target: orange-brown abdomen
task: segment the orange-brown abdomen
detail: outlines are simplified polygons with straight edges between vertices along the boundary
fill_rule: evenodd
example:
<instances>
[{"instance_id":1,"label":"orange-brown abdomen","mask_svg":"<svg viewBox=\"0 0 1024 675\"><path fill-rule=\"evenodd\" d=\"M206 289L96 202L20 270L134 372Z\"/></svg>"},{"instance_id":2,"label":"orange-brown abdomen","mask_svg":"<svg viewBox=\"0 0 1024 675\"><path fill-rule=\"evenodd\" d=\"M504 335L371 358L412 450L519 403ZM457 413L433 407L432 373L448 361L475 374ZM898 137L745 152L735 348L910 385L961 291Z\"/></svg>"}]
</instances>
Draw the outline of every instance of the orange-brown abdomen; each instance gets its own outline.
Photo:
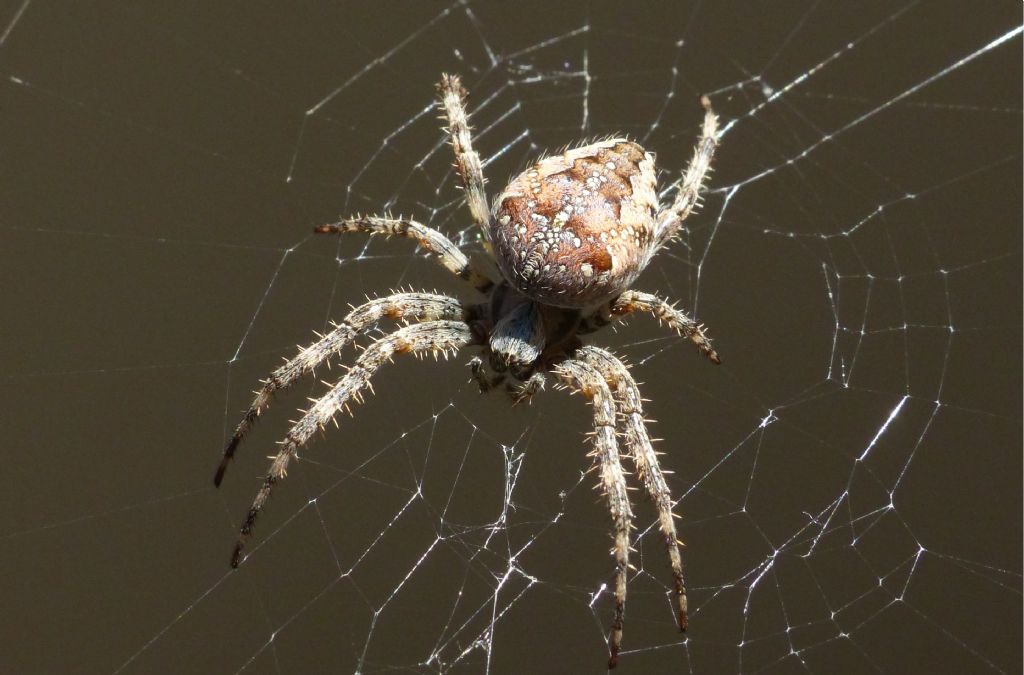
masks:
<instances>
[{"instance_id":1,"label":"orange-brown abdomen","mask_svg":"<svg viewBox=\"0 0 1024 675\"><path fill-rule=\"evenodd\" d=\"M658 209L655 180L654 158L638 144L622 139L611 139L567 151L560 156L544 158L514 179L496 201L490 225L491 241L498 264L507 281L530 298L547 305L578 308L596 305L627 290L648 262L654 238L655 218Z\"/></svg>"}]
</instances>

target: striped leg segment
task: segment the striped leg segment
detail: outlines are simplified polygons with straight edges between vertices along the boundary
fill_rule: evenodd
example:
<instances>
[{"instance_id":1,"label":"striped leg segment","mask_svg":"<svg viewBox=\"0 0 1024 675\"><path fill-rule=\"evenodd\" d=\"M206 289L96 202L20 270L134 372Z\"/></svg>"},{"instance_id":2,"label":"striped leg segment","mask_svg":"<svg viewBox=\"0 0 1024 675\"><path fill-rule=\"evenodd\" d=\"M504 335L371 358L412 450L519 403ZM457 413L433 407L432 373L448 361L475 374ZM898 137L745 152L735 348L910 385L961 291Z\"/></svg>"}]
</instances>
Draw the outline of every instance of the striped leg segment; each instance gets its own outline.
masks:
<instances>
[{"instance_id":1,"label":"striped leg segment","mask_svg":"<svg viewBox=\"0 0 1024 675\"><path fill-rule=\"evenodd\" d=\"M470 327L462 321L441 320L414 324L401 328L371 344L360 356L344 377L340 379L328 393L316 401L291 428L271 464L263 483L252 504L240 532L232 557L232 566L237 567L241 561L243 550L252 532L256 520L266 503L275 484L286 476L288 464L300 448L304 447L315 432L320 430L342 410L348 410L352 401L362 401L362 390L368 387L373 374L396 355L410 353L415 355L434 354L450 355L474 340Z\"/></svg>"},{"instance_id":2,"label":"striped leg segment","mask_svg":"<svg viewBox=\"0 0 1024 675\"><path fill-rule=\"evenodd\" d=\"M616 415L614 399L606 381L599 371L589 364L575 360L567 360L555 367L554 373L566 387L581 393L592 402L594 413L594 445L591 456L595 457L600 470L601 481L600 486L612 517L614 546L612 550L616 563L615 608L609 644L610 654L608 668L614 668L617 664L622 639L630 544L630 534L633 516L628 496L625 474L622 467L617 444L615 427Z\"/></svg>"},{"instance_id":3,"label":"striped leg segment","mask_svg":"<svg viewBox=\"0 0 1024 675\"><path fill-rule=\"evenodd\" d=\"M441 232L411 219L374 216L356 216L336 223L319 226L313 229L316 234L364 233L372 235L399 236L415 239L422 248L437 255L444 267L482 292L486 292L494 285L494 281L474 264L452 241Z\"/></svg>"},{"instance_id":4,"label":"striped leg segment","mask_svg":"<svg viewBox=\"0 0 1024 675\"><path fill-rule=\"evenodd\" d=\"M372 300L355 308L329 333L323 336L315 343L301 350L299 354L274 371L263 384L225 447L222 459L214 478L215 485L220 486L228 466L232 460L240 443L251 429L276 392L291 386L302 377L338 353L357 336L383 319L388 318L398 321L413 322L440 320L466 320L468 310L457 300L443 295L423 293L399 293L389 296Z\"/></svg>"},{"instance_id":5,"label":"striped leg segment","mask_svg":"<svg viewBox=\"0 0 1024 675\"><path fill-rule=\"evenodd\" d=\"M641 395L635 381L622 361L607 351L588 345L576 351L574 357L599 371L611 390L615 399L618 415L618 426L626 454L632 458L647 491L658 512L659 529L668 555L674 581L678 627L684 632L688 626L687 598L678 538L672 509L674 501L646 429Z\"/></svg>"}]
</instances>

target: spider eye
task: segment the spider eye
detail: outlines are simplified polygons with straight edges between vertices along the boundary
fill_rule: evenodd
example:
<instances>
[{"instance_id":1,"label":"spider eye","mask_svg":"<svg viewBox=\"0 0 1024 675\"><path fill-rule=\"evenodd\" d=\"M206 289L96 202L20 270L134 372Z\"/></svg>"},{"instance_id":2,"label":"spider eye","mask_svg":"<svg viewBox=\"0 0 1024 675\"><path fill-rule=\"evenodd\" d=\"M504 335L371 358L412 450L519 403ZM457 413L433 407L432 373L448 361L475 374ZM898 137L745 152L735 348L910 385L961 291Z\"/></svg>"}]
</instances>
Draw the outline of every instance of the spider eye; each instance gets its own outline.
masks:
<instances>
[{"instance_id":1,"label":"spider eye","mask_svg":"<svg viewBox=\"0 0 1024 675\"><path fill-rule=\"evenodd\" d=\"M613 139L570 150L559 156L544 158L514 179L496 201L490 228L497 260L505 278L527 296L545 304L568 307L581 307L599 303L627 290L648 262L654 240L657 203L654 157L637 144L623 139Z\"/></svg>"}]
</instances>

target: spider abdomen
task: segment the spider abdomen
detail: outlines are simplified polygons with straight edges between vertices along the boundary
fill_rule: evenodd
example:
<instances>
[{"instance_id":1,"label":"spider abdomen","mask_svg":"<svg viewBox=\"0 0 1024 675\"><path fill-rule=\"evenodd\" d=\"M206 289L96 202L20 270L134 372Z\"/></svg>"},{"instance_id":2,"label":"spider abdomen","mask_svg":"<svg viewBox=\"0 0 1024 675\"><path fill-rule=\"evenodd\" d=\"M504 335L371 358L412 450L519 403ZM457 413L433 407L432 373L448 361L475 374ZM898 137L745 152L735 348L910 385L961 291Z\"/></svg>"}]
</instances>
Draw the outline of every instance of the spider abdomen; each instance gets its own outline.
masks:
<instances>
[{"instance_id":1,"label":"spider abdomen","mask_svg":"<svg viewBox=\"0 0 1024 675\"><path fill-rule=\"evenodd\" d=\"M490 227L491 240L497 260L505 279L522 293L543 304L577 308L597 304L626 291L647 264L655 237L655 217L658 210L654 157L637 144L624 139L610 139L544 158L512 180L496 201Z\"/></svg>"}]
</instances>

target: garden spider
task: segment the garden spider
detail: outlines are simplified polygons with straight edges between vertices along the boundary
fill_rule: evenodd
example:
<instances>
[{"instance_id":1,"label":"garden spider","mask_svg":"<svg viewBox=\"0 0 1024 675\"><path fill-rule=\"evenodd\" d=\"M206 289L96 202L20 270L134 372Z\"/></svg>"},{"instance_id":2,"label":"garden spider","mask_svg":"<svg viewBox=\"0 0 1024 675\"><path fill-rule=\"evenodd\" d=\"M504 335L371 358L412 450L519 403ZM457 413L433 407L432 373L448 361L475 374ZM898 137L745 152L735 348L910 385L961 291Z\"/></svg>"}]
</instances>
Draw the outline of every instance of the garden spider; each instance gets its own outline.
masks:
<instances>
[{"instance_id":1,"label":"garden spider","mask_svg":"<svg viewBox=\"0 0 1024 675\"><path fill-rule=\"evenodd\" d=\"M640 311L651 313L688 339L714 364L721 363L700 325L661 298L629 288L655 254L675 237L682 223L696 205L717 144L717 120L706 97L702 132L671 207L659 208L654 156L625 138L610 138L543 158L510 182L489 208L480 157L472 147L464 90L457 75L443 75L438 87L460 179L473 217L503 277L499 279L472 261L443 234L410 219L361 215L314 229L318 234L353 232L408 236L439 257L442 264L485 296L485 301L468 304L441 294L404 292L368 301L355 309L328 334L269 375L227 445L214 480L218 487L239 444L276 391L289 387L382 319L393 319L406 324L370 345L328 393L316 400L287 433L241 528L231 565L237 567L255 522L276 483L286 475L287 465L314 433L360 397L375 372L396 354L454 353L464 346L479 346L485 359L477 355L469 363L474 378L484 392L508 379L506 387L516 401L525 400L544 387L545 372L592 401L594 416L593 456L612 521L616 569L615 606L609 641L609 668L616 665L621 643L633 516L619 449L631 460L658 512L659 527L671 565L679 630L687 628L687 598L673 512L673 499L646 430L640 393L626 366L612 354L596 346L583 346L578 336L596 331L621 317Z\"/></svg>"}]
</instances>

